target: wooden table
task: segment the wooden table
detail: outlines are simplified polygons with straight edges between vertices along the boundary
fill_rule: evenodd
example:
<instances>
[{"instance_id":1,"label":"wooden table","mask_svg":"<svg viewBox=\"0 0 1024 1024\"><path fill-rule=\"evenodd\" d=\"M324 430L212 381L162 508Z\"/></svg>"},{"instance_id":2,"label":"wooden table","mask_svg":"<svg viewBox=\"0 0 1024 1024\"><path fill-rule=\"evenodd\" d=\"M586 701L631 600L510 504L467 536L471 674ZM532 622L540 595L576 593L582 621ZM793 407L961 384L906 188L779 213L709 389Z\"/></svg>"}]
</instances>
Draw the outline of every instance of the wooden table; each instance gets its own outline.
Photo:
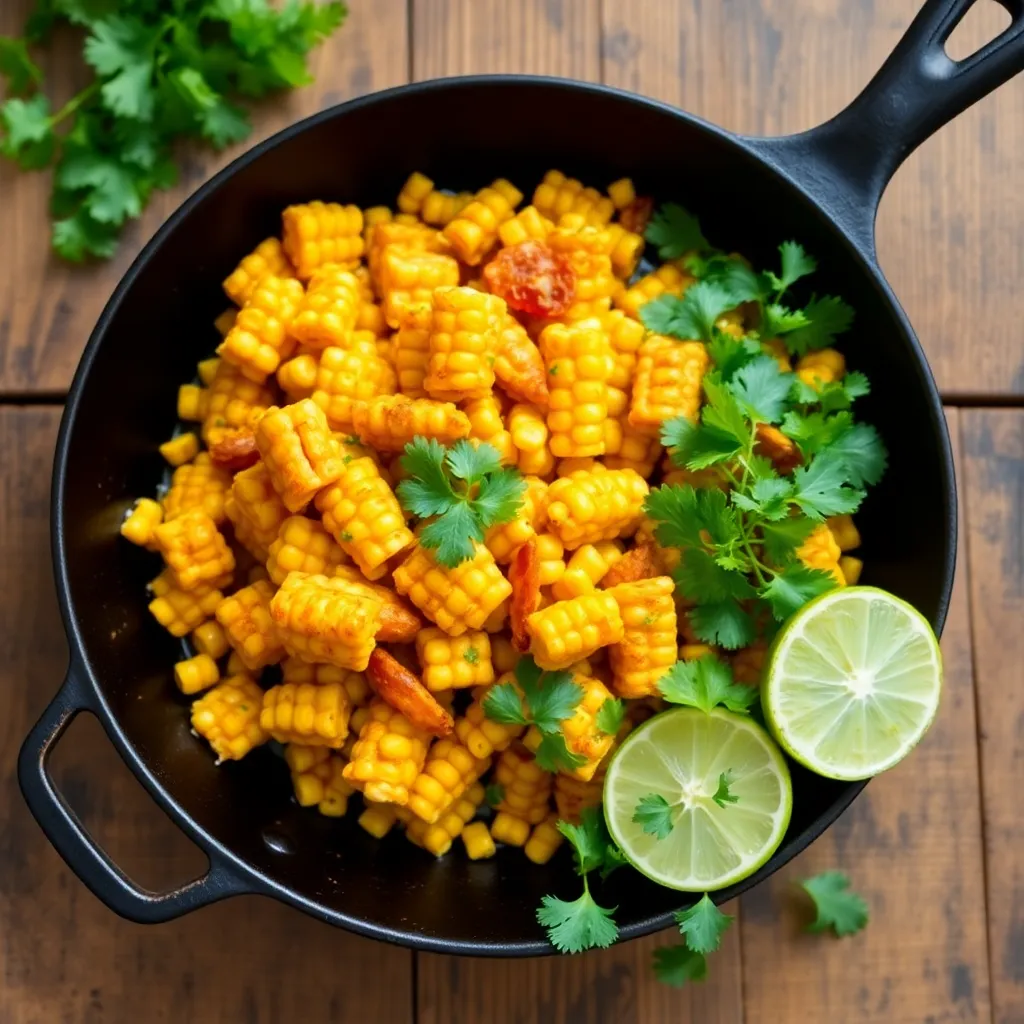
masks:
<instances>
[{"instance_id":1,"label":"wooden table","mask_svg":"<svg viewBox=\"0 0 1024 1024\"><path fill-rule=\"evenodd\" d=\"M48 180L0 167L0 590L4 623L0 638L0 1024L331 1021L340 1024L542 1024L859 1022L1024 1021L1024 815L1018 811L1024 768L1024 365L1019 335L1022 306L1024 85L1022 78L979 104L911 157L888 190L878 223L881 261L918 330L944 393L958 460L962 531L957 585L944 639L948 688L940 719L915 756L871 787L814 848L730 910L739 917L705 984L680 992L659 986L650 970L651 951L671 937L657 936L581 957L495 963L407 952L346 935L265 899L235 899L158 928L122 922L98 903L65 867L32 821L16 788L14 765L18 744L62 677L66 656L49 573L47 509L49 469L62 398L95 317L137 249L185 195L234 154L189 153L180 188L155 200L113 263L82 270L60 265L49 256L44 224ZM806 128L835 112L864 84L910 21L916 0L376 0L352 0L349 22L314 58L316 85L266 105L256 117L260 136L327 105L412 79L484 71L527 71L598 80L658 97L743 132L782 133ZM87 716L80 717L54 757L63 791L110 854L143 884L160 889L197 874L203 859L152 804ZM862 934L843 941L805 935L792 879L828 868L845 869L871 904L873 922ZM29 0L0 7L0 33L16 31ZM51 79L68 90L80 72L55 63ZM914 529L911 509L891 529ZM990 27L981 16L968 32Z\"/></svg>"}]
</instances>

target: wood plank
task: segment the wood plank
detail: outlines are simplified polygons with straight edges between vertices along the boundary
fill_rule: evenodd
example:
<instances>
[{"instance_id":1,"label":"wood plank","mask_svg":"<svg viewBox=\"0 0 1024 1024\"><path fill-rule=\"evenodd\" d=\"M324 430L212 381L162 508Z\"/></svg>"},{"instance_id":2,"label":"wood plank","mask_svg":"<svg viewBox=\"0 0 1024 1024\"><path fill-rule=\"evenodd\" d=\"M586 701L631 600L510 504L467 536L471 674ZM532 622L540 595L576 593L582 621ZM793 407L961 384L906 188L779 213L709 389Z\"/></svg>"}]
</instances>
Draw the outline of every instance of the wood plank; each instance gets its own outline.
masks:
<instances>
[{"instance_id":1,"label":"wood plank","mask_svg":"<svg viewBox=\"0 0 1024 1024\"><path fill-rule=\"evenodd\" d=\"M48 565L48 482L59 408L0 408L0 590L4 628L0 633L0 991L0 1020L7 1024L173 1022L289 1024L297 1019L345 1024L409 1024L413 1016L411 953L345 934L269 899L243 898L227 901L170 924L148 927L122 921L93 898L58 857L32 819L18 791L14 768L18 745L63 676L66 657ZM58 746L56 774L69 799L106 848L144 884L162 887L195 875L202 858L148 797L117 756L96 723L80 729L76 723Z\"/></svg>"},{"instance_id":2,"label":"wood plank","mask_svg":"<svg viewBox=\"0 0 1024 1024\"><path fill-rule=\"evenodd\" d=\"M774 1024L778 1021L884 1021L888 1024L918 1024L925 1020L989 1021L990 1012L979 786L976 749L974 683L971 654L969 578L979 570L974 559L968 571L966 548L961 544L953 600L942 643L945 662L945 693L938 720L909 760L873 782L850 809L813 847L759 888L743 897L744 989L748 1024ZM841 941L801 932L809 910L793 887L795 881L827 869L843 869L871 907L872 921L861 934ZM946 413L955 439L960 415L951 409Z\"/></svg>"},{"instance_id":3,"label":"wood plank","mask_svg":"<svg viewBox=\"0 0 1024 1024\"><path fill-rule=\"evenodd\" d=\"M600 75L599 40L599 0L520 0L514 4L503 0L412 0L413 78L419 80L452 75L507 72L545 74L597 81Z\"/></svg>"},{"instance_id":4,"label":"wood plank","mask_svg":"<svg viewBox=\"0 0 1024 1024\"><path fill-rule=\"evenodd\" d=\"M989 946L991 953L993 1020L998 1024L1014 1024L1024 1019L1024 818L1021 813L1020 789L1024 773L1024 652L1024 480L1024 410L977 410L963 411L964 474L975 665L978 683L978 707L985 837L985 872L988 890Z\"/></svg>"},{"instance_id":5,"label":"wood plank","mask_svg":"<svg viewBox=\"0 0 1024 1024\"><path fill-rule=\"evenodd\" d=\"M918 332L944 393L990 395L1024 394L1024 356L1011 331L1011 311L1019 308L1018 284L1024 265L1024 202L1018 186L1017 157L1024 145L1024 77L1019 77L971 109L914 153L895 177L883 201L877 228L880 260ZM701 0L604 0L602 38L605 82L660 98L740 133L775 135L803 130L827 119L853 98L889 53L920 6L920 0L891 0L887 4L850 3L839 0L738 0L732 3L706 3ZM967 34L978 42L1006 16L988 3Z\"/></svg>"},{"instance_id":6,"label":"wood plank","mask_svg":"<svg viewBox=\"0 0 1024 1024\"><path fill-rule=\"evenodd\" d=\"M678 991L655 981L651 964L654 949L679 939L674 932L662 933L603 950L570 957L533 958L519 961L493 961L420 954L417 963L417 1024L582 1024L677 1024L696 1020L704 1024L739 1024L743 1021L739 928L734 925L727 934L722 947L712 958L708 982ZM738 913L736 904L724 908L731 913Z\"/></svg>"},{"instance_id":7,"label":"wood plank","mask_svg":"<svg viewBox=\"0 0 1024 1024\"><path fill-rule=\"evenodd\" d=\"M143 244L188 195L206 179L252 145L302 117L352 97L407 81L408 63L406 0L376 0L372 3L353 3L345 25L310 57L315 81L311 86L263 101L253 108L254 133L248 141L219 154L198 146L185 147L181 161L181 181L173 190L155 196L141 219L128 228L121 248L112 260L83 267L69 266L50 254L47 208L51 175L21 173L7 161L0 161L0 236L5 239L4 273L0 274L0 394L60 391L68 387L80 354L105 302ZM37 54L47 73L47 82L59 99L67 96L89 79L87 69L80 68L80 51L69 38L51 52ZM33 0L0 3L0 34L18 33Z\"/></svg>"}]
</instances>

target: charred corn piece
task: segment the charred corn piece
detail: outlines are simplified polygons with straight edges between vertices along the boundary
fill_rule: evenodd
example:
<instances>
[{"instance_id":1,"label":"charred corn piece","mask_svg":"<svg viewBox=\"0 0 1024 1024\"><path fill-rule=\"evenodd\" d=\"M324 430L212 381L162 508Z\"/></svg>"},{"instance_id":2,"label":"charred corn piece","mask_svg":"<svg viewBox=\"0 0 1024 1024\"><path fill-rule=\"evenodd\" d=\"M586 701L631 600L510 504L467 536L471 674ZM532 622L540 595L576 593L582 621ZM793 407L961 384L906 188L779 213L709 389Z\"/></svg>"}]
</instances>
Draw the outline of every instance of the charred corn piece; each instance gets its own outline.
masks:
<instances>
[{"instance_id":1,"label":"charred corn piece","mask_svg":"<svg viewBox=\"0 0 1024 1024\"><path fill-rule=\"evenodd\" d=\"M512 441L518 453L518 465L522 473L543 477L554 471L555 459L549 448L549 432L544 411L537 406L524 404L515 404L509 412L507 422Z\"/></svg>"},{"instance_id":2,"label":"charred corn piece","mask_svg":"<svg viewBox=\"0 0 1024 1024\"><path fill-rule=\"evenodd\" d=\"M317 575L333 576L338 566L348 563L348 557L321 522L301 516L291 516L282 523L277 539L270 545L267 563L267 571L270 581L279 586L291 571Z\"/></svg>"},{"instance_id":3,"label":"charred corn piece","mask_svg":"<svg viewBox=\"0 0 1024 1024\"><path fill-rule=\"evenodd\" d=\"M539 532L537 536L537 549L540 562L540 582L542 587L548 587L561 578L565 571L564 552L564 546L558 537L549 532Z\"/></svg>"},{"instance_id":4,"label":"charred corn piece","mask_svg":"<svg viewBox=\"0 0 1024 1024\"><path fill-rule=\"evenodd\" d=\"M282 408L271 407L261 418L256 428L256 443L275 489L288 510L294 513L303 510L317 492L337 480L344 470L339 445L333 437L324 412L314 401L307 399Z\"/></svg>"},{"instance_id":5,"label":"charred corn piece","mask_svg":"<svg viewBox=\"0 0 1024 1024\"><path fill-rule=\"evenodd\" d=\"M366 720L360 729L359 736L353 748L350 762L343 771L344 778L355 788L363 793L367 800L404 806L408 801L411 786L421 771L425 762L430 736L422 730L417 729L400 713L382 701L376 700L369 706Z\"/></svg>"},{"instance_id":6,"label":"charred corn piece","mask_svg":"<svg viewBox=\"0 0 1024 1024\"><path fill-rule=\"evenodd\" d=\"M270 603L270 611L276 632L286 653L314 662L327 663L361 672L367 667L380 623L381 600L370 591L355 586L343 578L293 572L287 576Z\"/></svg>"},{"instance_id":7,"label":"charred corn piece","mask_svg":"<svg viewBox=\"0 0 1024 1024\"><path fill-rule=\"evenodd\" d=\"M165 570L147 586L153 596L148 606L149 610L160 624L174 636L183 637L210 618L223 600L223 596L219 590L209 587L202 587L187 591L179 587L170 568Z\"/></svg>"},{"instance_id":8,"label":"charred corn piece","mask_svg":"<svg viewBox=\"0 0 1024 1024\"><path fill-rule=\"evenodd\" d=\"M546 509L549 530L559 538L567 549L572 550L583 544L615 539L635 533L641 522L642 508L649 490L646 481L631 469L609 470L599 466L591 470L578 470L553 482L548 488Z\"/></svg>"},{"instance_id":9,"label":"charred corn piece","mask_svg":"<svg viewBox=\"0 0 1024 1024\"><path fill-rule=\"evenodd\" d=\"M435 439L446 445L469 435L470 425L468 417L451 403L424 399L410 399L403 395L379 397L367 402L354 402L352 409L353 432L366 444L380 451L401 451L406 444L418 436Z\"/></svg>"},{"instance_id":10,"label":"charred corn piece","mask_svg":"<svg viewBox=\"0 0 1024 1024\"><path fill-rule=\"evenodd\" d=\"M290 513L275 490L266 466L262 461L246 470L237 473L232 484L225 510L234 527L236 539L260 561L265 562L269 555L269 547L276 540L281 526Z\"/></svg>"},{"instance_id":11,"label":"charred corn piece","mask_svg":"<svg viewBox=\"0 0 1024 1024\"><path fill-rule=\"evenodd\" d=\"M527 841L531 830L530 823L506 811L500 811L492 820L490 832L493 841L501 842L507 845L523 847Z\"/></svg>"},{"instance_id":12,"label":"charred corn piece","mask_svg":"<svg viewBox=\"0 0 1024 1024\"><path fill-rule=\"evenodd\" d=\"M155 529L163 522L164 511L159 502L146 498L136 500L120 527L120 534L132 543L156 551Z\"/></svg>"},{"instance_id":13,"label":"charred corn piece","mask_svg":"<svg viewBox=\"0 0 1024 1024\"><path fill-rule=\"evenodd\" d=\"M463 401L489 396L495 381L494 364L500 335L507 313L505 303L500 297L463 287L439 287L434 290L430 333L428 341L429 357L424 387L431 397L444 401Z\"/></svg>"},{"instance_id":14,"label":"charred corn piece","mask_svg":"<svg viewBox=\"0 0 1024 1024\"><path fill-rule=\"evenodd\" d=\"M432 627L420 630L416 637L416 649L422 672L423 683L430 691L441 691L490 684L495 679L491 656L491 644L489 634L483 631L470 631L459 637L451 637L441 629Z\"/></svg>"},{"instance_id":15,"label":"charred corn piece","mask_svg":"<svg viewBox=\"0 0 1024 1024\"><path fill-rule=\"evenodd\" d=\"M266 239L244 258L223 283L224 290L231 301L242 307L248 300L259 282L267 276L285 278L294 276L294 271L280 241L275 236Z\"/></svg>"},{"instance_id":16,"label":"charred corn piece","mask_svg":"<svg viewBox=\"0 0 1024 1024\"><path fill-rule=\"evenodd\" d=\"M637 430L656 437L664 420L682 415L695 422L700 408L702 379L710 364L705 346L699 342L682 342L659 335L651 335L639 350L628 421Z\"/></svg>"},{"instance_id":17,"label":"charred corn piece","mask_svg":"<svg viewBox=\"0 0 1024 1024\"><path fill-rule=\"evenodd\" d=\"M290 334L296 341L310 349L321 349L331 346L344 346L355 328L361 301L358 283L353 273L334 265L327 265L318 270L309 281L308 287L290 324Z\"/></svg>"},{"instance_id":18,"label":"charred corn piece","mask_svg":"<svg viewBox=\"0 0 1024 1024\"><path fill-rule=\"evenodd\" d=\"M607 381L614 365L607 336L596 321L585 321L574 324L552 324L544 329L540 338L540 349L548 371L549 401L547 423L550 433L549 448L556 458L595 456L604 453L604 421L608 414L608 392Z\"/></svg>"},{"instance_id":19,"label":"charred corn piece","mask_svg":"<svg viewBox=\"0 0 1024 1024\"><path fill-rule=\"evenodd\" d=\"M585 544L576 549L566 566L565 574L551 586L551 594L557 600L566 600L593 591L607 573L623 555L623 549L621 543L613 541L601 541L595 544Z\"/></svg>"},{"instance_id":20,"label":"charred corn piece","mask_svg":"<svg viewBox=\"0 0 1024 1024\"><path fill-rule=\"evenodd\" d=\"M266 666L280 661L284 653L281 641L273 622L270 609L275 589L266 581L257 581L237 591L219 604L216 610L217 621L224 630L229 642L247 669L252 672L258 672Z\"/></svg>"},{"instance_id":21,"label":"charred corn piece","mask_svg":"<svg viewBox=\"0 0 1024 1024\"><path fill-rule=\"evenodd\" d=\"M202 431L203 440L208 444L215 443L224 431L252 425L252 421L274 403L274 396L267 386L248 379L237 367L220 359L214 378L208 388Z\"/></svg>"},{"instance_id":22,"label":"charred corn piece","mask_svg":"<svg viewBox=\"0 0 1024 1024\"><path fill-rule=\"evenodd\" d=\"M553 781L552 775L539 767L532 754L517 743L503 750L496 761L494 782L502 788L502 798L495 810L515 816L531 826L545 819L548 813Z\"/></svg>"},{"instance_id":23,"label":"charred corn piece","mask_svg":"<svg viewBox=\"0 0 1024 1024\"><path fill-rule=\"evenodd\" d=\"M615 206L612 200L593 188L583 186L582 182L566 177L561 171L551 170L545 176L534 192L533 204L542 215L556 221L565 214L571 213L582 214L588 224L599 227L608 223L614 214Z\"/></svg>"},{"instance_id":24,"label":"charred corn piece","mask_svg":"<svg viewBox=\"0 0 1024 1024\"><path fill-rule=\"evenodd\" d=\"M359 207L314 201L307 204L290 206L283 211L283 248L300 280L308 280L321 267L327 264L336 264L346 267L354 266L363 254L363 215Z\"/></svg>"},{"instance_id":25,"label":"charred corn piece","mask_svg":"<svg viewBox=\"0 0 1024 1024\"><path fill-rule=\"evenodd\" d=\"M474 556L452 568L441 565L430 550L418 545L393 573L394 584L397 591L406 596L432 621L451 636L460 636L468 630L481 630L489 616L511 595L511 586L501 573L488 549L476 543Z\"/></svg>"},{"instance_id":26,"label":"charred corn piece","mask_svg":"<svg viewBox=\"0 0 1024 1024\"><path fill-rule=\"evenodd\" d=\"M613 299L615 306L634 319L639 319L641 307L663 294L682 296L695 279L675 263L666 263L643 277Z\"/></svg>"},{"instance_id":27,"label":"charred corn piece","mask_svg":"<svg viewBox=\"0 0 1024 1024\"><path fill-rule=\"evenodd\" d=\"M454 721L451 714L423 685L415 671L384 650L379 648L371 654L367 671L367 676L378 696L404 715L412 725L433 735L444 737L452 734L454 730Z\"/></svg>"},{"instance_id":28,"label":"charred corn piece","mask_svg":"<svg viewBox=\"0 0 1024 1024\"><path fill-rule=\"evenodd\" d=\"M512 315L507 313L500 331L496 356L494 362L494 372L498 384L513 399L543 407L548 406L549 392L545 363L538 348L524 328Z\"/></svg>"},{"instance_id":29,"label":"charred corn piece","mask_svg":"<svg viewBox=\"0 0 1024 1024\"><path fill-rule=\"evenodd\" d=\"M276 371L282 360L287 359L295 347L295 341L289 332L290 326L303 300L304 291L301 283L293 278L281 278L269 276L260 280L237 317L232 327L217 349L217 354L224 361L237 367L244 377L261 384Z\"/></svg>"},{"instance_id":30,"label":"charred corn piece","mask_svg":"<svg viewBox=\"0 0 1024 1024\"><path fill-rule=\"evenodd\" d=\"M491 185L480 190L469 204L451 221L445 226L442 233L460 260L471 266L477 266L498 240L498 231L502 223L514 216L515 208L523 198L522 193L504 179L498 179Z\"/></svg>"},{"instance_id":31,"label":"charred corn piece","mask_svg":"<svg viewBox=\"0 0 1024 1024\"><path fill-rule=\"evenodd\" d=\"M462 404L462 409L470 420L470 440L488 443L498 451L503 465L515 465L517 461L517 453L509 431L505 428L500 400L489 392L485 397L469 400Z\"/></svg>"},{"instance_id":32,"label":"charred corn piece","mask_svg":"<svg viewBox=\"0 0 1024 1024\"><path fill-rule=\"evenodd\" d=\"M536 206L531 204L521 210L508 220L504 221L499 227L498 232L502 247L510 247L529 240L544 242L554 227L554 222L540 213Z\"/></svg>"},{"instance_id":33,"label":"charred corn piece","mask_svg":"<svg viewBox=\"0 0 1024 1024\"><path fill-rule=\"evenodd\" d=\"M796 557L808 567L821 570L830 574L837 585L842 586L846 583L839 564L841 550L827 524L823 523L817 526L796 550Z\"/></svg>"},{"instance_id":34,"label":"charred corn piece","mask_svg":"<svg viewBox=\"0 0 1024 1024\"><path fill-rule=\"evenodd\" d=\"M485 790L481 784L472 785L434 824L429 824L413 816L406 824L406 838L439 857L447 853L455 839L460 836L483 802Z\"/></svg>"},{"instance_id":35,"label":"charred corn piece","mask_svg":"<svg viewBox=\"0 0 1024 1024\"><path fill-rule=\"evenodd\" d=\"M602 705L613 696L603 682L596 676L573 672L573 680L584 688L584 695L572 716L561 723L560 728L569 752L583 758L583 763L566 774L585 782L593 779L602 761L616 742L615 735L606 733L598 727L596 716ZM524 739L524 746L535 751L543 738L536 727L530 727Z\"/></svg>"},{"instance_id":36,"label":"charred corn piece","mask_svg":"<svg viewBox=\"0 0 1024 1024\"><path fill-rule=\"evenodd\" d=\"M635 698L656 694L659 680L677 660L677 621L674 597L674 584L671 577L661 576L615 586L608 591L618 603L624 626L623 640L609 648L609 658L612 671L612 687L620 697Z\"/></svg>"},{"instance_id":37,"label":"charred corn piece","mask_svg":"<svg viewBox=\"0 0 1024 1024\"><path fill-rule=\"evenodd\" d=\"M829 517L826 521L829 529L841 552L846 552L858 548L861 543L861 538L850 514Z\"/></svg>"},{"instance_id":38,"label":"charred corn piece","mask_svg":"<svg viewBox=\"0 0 1024 1024\"><path fill-rule=\"evenodd\" d=\"M559 818L574 823L578 823L584 810L601 805L603 797L604 766L600 766L590 780L582 781L560 771L554 778L554 798Z\"/></svg>"},{"instance_id":39,"label":"charred corn piece","mask_svg":"<svg viewBox=\"0 0 1024 1024\"><path fill-rule=\"evenodd\" d=\"M187 591L199 588L220 588L231 582L235 563L234 556L213 520L201 509L184 513L154 529L154 540L179 588Z\"/></svg>"},{"instance_id":40,"label":"charred corn piece","mask_svg":"<svg viewBox=\"0 0 1024 1024\"><path fill-rule=\"evenodd\" d=\"M276 374L277 384L292 402L311 397L316 388L316 383L320 362L320 355L306 352L301 352L281 364Z\"/></svg>"},{"instance_id":41,"label":"charred corn piece","mask_svg":"<svg viewBox=\"0 0 1024 1024\"><path fill-rule=\"evenodd\" d=\"M623 583L632 583L640 580L649 579L663 574L661 562L652 544L641 540L635 547L618 559L601 579L602 588L608 589Z\"/></svg>"},{"instance_id":42,"label":"charred corn piece","mask_svg":"<svg viewBox=\"0 0 1024 1024\"><path fill-rule=\"evenodd\" d=\"M467 747L476 758L485 758L496 752L504 751L524 730L523 726L499 723L487 718L483 708L483 701L486 696L487 688L481 688L474 691L473 701L467 708L464 715L455 719L455 733L460 743ZM500 683L515 681L510 671L497 680Z\"/></svg>"},{"instance_id":43,"label":"charred corn piece","mask_svg":"<svg viewBox=\"0 0 1024 1024\"><path fill-rule=\"evenodd\" d=\"M553 856L565 839L557 828L558 815L549 815L545 820L534 826L524 846L524 853L531 862L538 865L546 864Z\"/></svg>"},{"instance_id":44,"label":"charred corn piece","mask_svg":"<svg viewBox=\"0 0 1024 1024\"><path fill-rule=\"evenodd\" d=\"M174 667L174 674L176 685L181 692L187 695L198 693L216 684L220 678L219 670L215 661L209 655L199 654L191 658L176 663Z\"/></svg>"},{"instance_id":45,"label":"charred corn piece","mask_svg":"<svg viewBox=\"0 0 1024 1024\"><path fill-rule=\"evenodd\" d=\"M260 725L260 711L262 706L263 692L255 681L244 675L236 675L226 679L208 691L191 705L191 721L193 730L207 741L218 757L218 764L226 760L238 760L270 738Z\"/></svg>"},{"instance_id":46,"label":"charred corn piece","mask_svg":"<svg viewBox=\"0 0 1024 1024\"><path fill-rule=\"evenodd\" d=\"M216 660L228 653L230 645L222 627L214 619L200 625L192 633L192 643L197 652Z\"/></svg>"},{"instance_id":47,"label":"charred corn piece","mask_svg":"<svg viewBox=\"0 0 1024 1024\"><path fill-rule=\"evenodd\" d=\"M411 785L407 805L408 809L427 824L434 824L450 809L490 766L490 758L478 758L456 740L445 738L434 743L428 751L424 766Z\"/></svg>"},{"instance_id":48,"label":"charred corn piece","mask_svg":"<svg viewBox=\"0 0 1024 1024\"><path fill-rule=\"evenodd\" d=\"M303 744L309 746L324 746L336 749L341 747L348 733L351 708L345 688L339 683L328 683L324 685L283 683L264 692L260 722L261 728L278 742Z\"/></svg>"},{"instance_id":49,"label":"charred corn piece","mask_svg":"<svg viewBox=\"0 0 1024 1024\"><path fill-rule=\"evenodd\" d=\"M432 296L437 288L459 285L459 269L457 261L450 256L434 252L404 250L401 246L390 246L383 253L380 266L380 282L385 320L393 328L399 328L409 321L421 322L432 308Z\"/></svg>"},{"instance_id":50,"label":"charred corn piece","mask_svg":"<svg viewBox=\"0 0 1024 1024\"><path fill-rule=\"evenodd\" d=\"M205 418L207 395L206 388L191 384L179 386L177 401L177 414L179 419L187 421L200 422Z\"/></svg>"},{"instance_id":51,"label":"charred corn piece","mask_svg":"<svg viewBox=\"0 0 1024 1024\"><path fill-rule=\"evenodd\" d=\"M351 431L353 422L353 405L357 402L369 401L381 395L393 395L397 382L395 370L379 355L375 343L368 343L364 340L345 348L329 347L321 354L312 400L323 410L331 427L339 431Z\"/></svg>"},{"instance_id":52,"label":"charred corn piece","mask_svg":"<svg viewBox=\"0 0 1024 1024\"><path fill-rule=\"evenodd\" d=\"M862 573L864 564L862 560L853 556L843 555L839 560L839 569L843 576L845 584L851 586L855 586L858 582Z\"/></svg>"},{"instance_id":53,"label":"charred corn piece","mask_svg":"<svg viewBox=\"0 0 1024 1024\"><path fill-rule=\"evenodd\" d=\"M756 441L755 452L760 455L771 460L776 469L781 473L788 473L802 463L802 455L797 445L777 428L765 423L759 423L756 428Z\"/></svg>"},{"instance_id":54,"label":"charred corn piece","mask_svg":"<svg viewBox=\"0 0 1024 1024\"><path fill-rule=\"evenodd\" d=\"M386 573L388 559L411 546L415 538L407 526L398 500L371 458L362 457L343 464L341 473L336 481L317 495L316 506L322 515L324 528L334 537L368 579L377 579Z\"/></svg>"},{"instance_id":55,"label":"charred corn piece","mask_svg":"<svg viewBox=\"0 0 1024 1024\"><path fill-rule=\"evenodd\" d=\"M845 360L843 356L838 350L831 348L826 348L815 351L808 352L797 361L796 374L803 382L817 390L824 384L841 380L846 372Z\"/></svg>"},{"instance_id":56,"label":"charred corn piece","mask_svg":"<svg viewBox=\"0 0 1024 1024\"><path fill-rule=\"evenodd\" d=\"M424 201L434 188L434 182L422 173L418 172L413 172L404 184L397 198L397 206L402 213L416 215L420 213Z\"/></svg>"},{"instance_id":57,"label":"charred corn piece","mask_svg":"<svg viewBox=\"0 0 1024 1024\"><path fill-rule=\"evenodd\" d=\"M485 822L484 821L471 822L464 827L461 836L467 856L472 861L490 858L496 853L496 846Z\"/></svg>"},{"instance_id":58,"label":"charred corn piece","mask_svg":"<svg viewBox=\"0 0 1024 1024\"><path fill-rule=\"evenodd\" d=\"M198 454L193 462L179 467L173 473L170 486L162 501L164 521L169 521L183 514L193 511L202 511L218 524L224 522L226 501L232 485L232 476L227 472L214 464L206 452Z\"/></svg>"},{"instance_id":59,"label":"charred corn piece","mask_svg":"<svg viewBox=\"0 0 1024 1024\"><path fill-rule=\"evenodd\" d=\"M601 647L618 642L623 638L624 626L615 597L604 591L596 591L571 599L554 603L530 616L527 621L527 629L531 639L530 649L537 664L546 670L557 670L566 668L596 652Z\"/></svg>"},{"instance_id":60,"label":"charred corn piece","mask_svg":"<svg viewBox=\"0 0 1024 1024\"><path fill-rule=\"evenodd\" d=\"M289 743L285 750L285 760L289 768L296 800L303 807L317 807L321 814L331 817L341 817L346 813L349 797L356 791L343 779L344 759L325 746L315 746L298 743Z\"/></svg>"},{"instance_id":61,"label":"charred corn piece","mask_svg":"<svg viewBox=\"0 0 1024 1024\"><path fill-rule=\"evenodd\" d=\"M526 477L527 487L521 504L514 519L506 523L497 524L489 529L485 536L485 545L499 564L507 564L511 561L515 551L534 536L538 528L545 526L546 518L544 510L545 498L548 485L536 477Z\"/></svg>"}]
</instances>

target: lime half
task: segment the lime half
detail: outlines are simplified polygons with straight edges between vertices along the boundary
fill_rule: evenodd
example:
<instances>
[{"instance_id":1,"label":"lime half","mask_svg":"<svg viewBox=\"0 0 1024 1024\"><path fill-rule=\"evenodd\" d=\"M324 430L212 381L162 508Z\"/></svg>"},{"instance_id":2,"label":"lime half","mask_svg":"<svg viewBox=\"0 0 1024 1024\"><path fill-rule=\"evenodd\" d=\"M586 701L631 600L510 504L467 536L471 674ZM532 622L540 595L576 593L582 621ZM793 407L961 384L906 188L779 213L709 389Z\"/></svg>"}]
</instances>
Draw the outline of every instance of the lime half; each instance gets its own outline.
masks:
<instances>
[{"instance_id":1,"label":"lime half","mask_svg":"<svg viewBox=\"0 0 1024 1024\"><path fill-rule=\"evenodd\" d=\"M942 664L939 644L927 620L909 604L884 591L869 587L849 587L830 592L802 607L781 630L772 647L761 694L766 721L778 741L793 758L820 775L843 781L869 778L895 765L915 747L937 714L942 684Z\"/></svg>"},{"instance_id":2,"label":"lime half","mask_svg":"<svg viewBox=\"0 0 1024 1024\"><path fill-rule=\"evenodd\" d=\"M791 778L783 756L766 732L748 717L717 708L709 714L691 707L659 714L630 734L611 761L604 785L604 809L610 833L631 864L654 881L677 890L699 892L722 889L752 874L768 860L781 842L789 822L792 804ZM633 821L640 801L653 796L665 799L671 830L661 839ZM722 792L722 776L726 777L729 800L714 800Z\"/></svg>"}]
</instances>

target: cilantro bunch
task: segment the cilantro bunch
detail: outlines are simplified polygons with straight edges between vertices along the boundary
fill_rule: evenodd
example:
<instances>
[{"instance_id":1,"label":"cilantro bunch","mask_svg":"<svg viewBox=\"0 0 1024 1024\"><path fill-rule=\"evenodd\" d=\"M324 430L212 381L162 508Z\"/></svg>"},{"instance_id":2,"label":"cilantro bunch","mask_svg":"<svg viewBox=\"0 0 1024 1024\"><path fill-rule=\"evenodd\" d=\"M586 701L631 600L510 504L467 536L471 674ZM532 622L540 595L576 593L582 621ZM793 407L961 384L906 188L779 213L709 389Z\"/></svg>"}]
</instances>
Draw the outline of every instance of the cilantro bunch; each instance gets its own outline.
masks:
<instances>
[{"instance_id":1,"label":"cilantro bunch","mask_svg":"<svg viewBox=\"0 0 1024 1024\"><path fill-rule=\"evenodd\" d=\"M0 37L0 76L6 78L7 101L0 105L0 153L28 171L56 164L50 208L54 218L51 244L59 255L73 261L112 256L125 221L139 216L154 190L174 185L178 169L173 146L183 136L203 139L219 150L251 134L247 111L235 102L237 97L258 98L272 91L310 83L306 54L341 25L347 11L343 3L288 0L277 10L265 0L38 0L20 39ZM93 81L55 112L42 88L44 76L29 54L28 44L44 45L61 21L84 30L83 58L94 72Z\"/></svg>"},{"instance_id":2,"label":"cilantro bunch","mask_svg":"<svg viewBox=\"0 0 1024 1024\"><path fill-rule=\"evenodd\" d=\"M449 449L434 439L417 437L405 446L401 464L409 476L398 485L397 494L404 508L421 519L429 520L419 534L419 544L435 551L436 561L451 569L474 555L474 543L482 543L488 527L513 520L521 506L527 485L517 469L502 469L500 453L491 445L460 440Z\"/></svg>"},{"instance_id":3,"label":"cilantro bunch","mask_svg":"<svg viewBox=\"0 0 1024 1024\"><path fill-rule=\"evenodd\" d=\"M515 681L491 686L482 704L486 717L501 724L536 727L542 738L534 754L536 762L543 770L554 773L560 771L572 772L584 764L586 758L568 749L561 724L574 715L584 695L584 690L567 671L543 672L530 655L521 657L515 668ZM621 726L626 711L623 702L616 698L607 698L597 712L596 725L603 732L613 736Z\"/></svg>"}]
</instances>

